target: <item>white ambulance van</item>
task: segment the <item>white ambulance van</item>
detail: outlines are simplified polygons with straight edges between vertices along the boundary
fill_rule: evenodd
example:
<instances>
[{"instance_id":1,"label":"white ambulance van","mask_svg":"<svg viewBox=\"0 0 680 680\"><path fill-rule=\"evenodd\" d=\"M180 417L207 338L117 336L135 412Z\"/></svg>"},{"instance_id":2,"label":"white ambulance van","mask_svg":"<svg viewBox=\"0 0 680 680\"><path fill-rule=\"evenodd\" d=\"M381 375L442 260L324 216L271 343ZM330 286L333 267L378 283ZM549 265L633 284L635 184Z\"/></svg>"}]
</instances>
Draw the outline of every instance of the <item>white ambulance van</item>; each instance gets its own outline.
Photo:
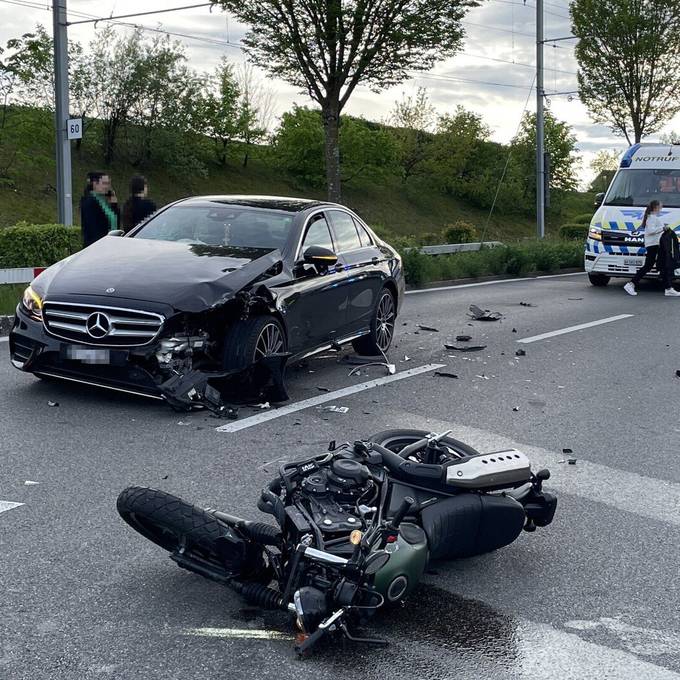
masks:
<instances>
[{"instance_id":1,"label":"white ambulance van","mask_svg":"<svg viewBox=\"0 0 680 680\"><path fill-rule=\"evenodd\" d=\"M658 200L664 205L660 215L662 220L676 230L680 229L680 145L636 144L628 149L623 156L618 169L606 193L597 195L596 203L599 207L592 218L585 247L585 270L594 286L606 286L611 277L632 277L644 261L644 231L640 228L644 210L650 201ZM658 277L657 269L653 269L649 276Z\"/></svg>"}]
</instances>

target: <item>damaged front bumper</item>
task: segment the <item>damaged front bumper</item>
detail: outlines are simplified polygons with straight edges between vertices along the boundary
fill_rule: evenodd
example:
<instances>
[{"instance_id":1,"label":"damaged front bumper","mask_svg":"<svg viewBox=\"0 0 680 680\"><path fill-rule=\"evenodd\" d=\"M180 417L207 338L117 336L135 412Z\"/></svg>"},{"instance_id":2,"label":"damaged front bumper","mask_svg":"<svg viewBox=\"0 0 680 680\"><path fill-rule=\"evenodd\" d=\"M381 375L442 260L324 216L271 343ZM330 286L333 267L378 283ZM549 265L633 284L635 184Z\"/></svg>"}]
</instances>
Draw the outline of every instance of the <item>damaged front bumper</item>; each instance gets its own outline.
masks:
<instances>
[{"instance_id":1,"label":"damaged front bumper","mask_svg":"<svg viewBox=\"0 0 680 680\"><path fill-rule=\"evenodd\" d=\"M153 344L137 347L85 347L58 339L47 333L42 323L28 316L19 305L9 339L10 359L16 368L33 374L86 384L141 396L164 400L177 410L188 410L201 406L228 416L229 410L225 402L236 403L265 396L269 401L283 401L288 399L284 379L285 369L288 355L274 355L242 370L219 371L215 365L207 369L197 368L185 357L200 349L206 336L180 336L176 334L159 338Z\"/></svg>"}]
</instances>

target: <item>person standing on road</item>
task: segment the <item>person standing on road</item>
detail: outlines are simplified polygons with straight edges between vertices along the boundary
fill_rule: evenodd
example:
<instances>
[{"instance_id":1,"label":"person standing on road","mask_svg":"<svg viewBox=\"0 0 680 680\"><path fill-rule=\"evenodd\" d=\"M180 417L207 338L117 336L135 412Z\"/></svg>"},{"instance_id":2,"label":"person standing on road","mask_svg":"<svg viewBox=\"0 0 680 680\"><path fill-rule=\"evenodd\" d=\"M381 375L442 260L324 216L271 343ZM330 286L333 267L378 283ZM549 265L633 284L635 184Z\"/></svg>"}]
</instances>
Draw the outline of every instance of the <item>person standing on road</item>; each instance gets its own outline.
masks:
<instances>
[{"instance_id":1,"label":"person standing on road","mask_svg":"<svg viewBox=\"0 0 680 680\"><path fill-rule=\"evenodd\" d=\"M119 211L115 192L112 188L110 176L103 172L96 171L88 173L86 187L80 202L81 220L81 225L84 247L91 245L111 231L118 229Z\"/></svg>"},{"instance_id":2,"label":"person standing on road","mask_svg":"<svg viewBox=\"0 0 680 680\"><path fill-rule=\"evenodd\" d=\"M130 185L130 196L124 205L122 213L123 221L123 228L126 233L150 215L156 211L156 204L151 200L147 198L148 192L148 183L145 177L141 175L136 175L131 178Z\"/></svg>"},{"instance_id":3,"label":"person standing on road","mask_svg":"<svg viewBox=\"0 0 680 680\"><path fill-rule=\"evenodd\" d=\"M665 296L674 297L680 297L680 292L676 291L671 284L674 270L662 265L659 255L660 247L659 243L661 235L664 231L670 229L669 225L664 224L660 217L660 212L663 206L659 200L653 200L648 205L645 211L641 225L644 232L644 239L646 252L645 261L642 267L638 269L633 279L624 286L626 293L633 296L637 295L636 287L642 279L655 265L659 261L658 267L665 289Z\"/></svg>"}]
</instances>

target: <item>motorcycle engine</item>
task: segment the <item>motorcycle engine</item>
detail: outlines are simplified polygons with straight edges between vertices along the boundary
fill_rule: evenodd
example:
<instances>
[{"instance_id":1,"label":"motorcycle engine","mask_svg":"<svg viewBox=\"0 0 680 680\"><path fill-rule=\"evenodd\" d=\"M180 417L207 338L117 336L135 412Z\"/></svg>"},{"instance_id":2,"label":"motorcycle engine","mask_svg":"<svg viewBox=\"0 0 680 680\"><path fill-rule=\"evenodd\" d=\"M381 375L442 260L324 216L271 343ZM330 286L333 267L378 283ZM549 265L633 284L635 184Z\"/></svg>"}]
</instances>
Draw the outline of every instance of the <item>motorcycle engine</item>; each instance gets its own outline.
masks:
<instances>
[{"instance_id":1,"label":"motorcycle engine","mask_svg":"<svg viewBox=\"0 0 680 680\"><path fill-rule=\"evenodd\" d=\"M329 466L320 467L302 481L302 490L308 501L312 519L326 537L330 534L346 534L355 529L363 529L363 522L358 511L359 500L365 497L373 486L369 469L357 460L337 457L333 459Z\"/></svg>"}]
</instances>

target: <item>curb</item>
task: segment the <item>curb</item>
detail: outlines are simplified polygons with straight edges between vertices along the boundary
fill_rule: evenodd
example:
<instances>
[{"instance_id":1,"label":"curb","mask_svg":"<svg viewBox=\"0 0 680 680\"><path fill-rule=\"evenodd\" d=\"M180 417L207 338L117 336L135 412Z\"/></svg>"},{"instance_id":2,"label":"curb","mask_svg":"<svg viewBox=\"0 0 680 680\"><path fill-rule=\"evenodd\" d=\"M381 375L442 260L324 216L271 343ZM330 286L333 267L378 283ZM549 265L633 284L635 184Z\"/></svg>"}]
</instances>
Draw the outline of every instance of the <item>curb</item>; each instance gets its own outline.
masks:
<instances>
[{"instance_id":1,"label":"curb","mask_svg":"<svg viewBox=\"0 0 680 680\"><path fill-rule=\"evenodd\" d=\"M530 272L521 277L514 277L506 275L494 275L479 277L454 279L452 280L434 281L418 286L406 285L406 291L419 290L426 290L431 288L461 285L472 283L479 283L506 280L514 278L541 278L545 276L554 276L562 274L567 274L583 272L584 270L580 268L570 268L560 269L553 272Z\"/></svg>"},{"instance_id":2,"label":"curb","mask_svg":"<svg viewBox=\"0 0 680 680\"><path fill-rule=\"evenodd\" d=\"M0 337L8 335L11 329L13 323L14 317L13 315L11 316L0 315Z\"/></svg>"}]
</instances>

